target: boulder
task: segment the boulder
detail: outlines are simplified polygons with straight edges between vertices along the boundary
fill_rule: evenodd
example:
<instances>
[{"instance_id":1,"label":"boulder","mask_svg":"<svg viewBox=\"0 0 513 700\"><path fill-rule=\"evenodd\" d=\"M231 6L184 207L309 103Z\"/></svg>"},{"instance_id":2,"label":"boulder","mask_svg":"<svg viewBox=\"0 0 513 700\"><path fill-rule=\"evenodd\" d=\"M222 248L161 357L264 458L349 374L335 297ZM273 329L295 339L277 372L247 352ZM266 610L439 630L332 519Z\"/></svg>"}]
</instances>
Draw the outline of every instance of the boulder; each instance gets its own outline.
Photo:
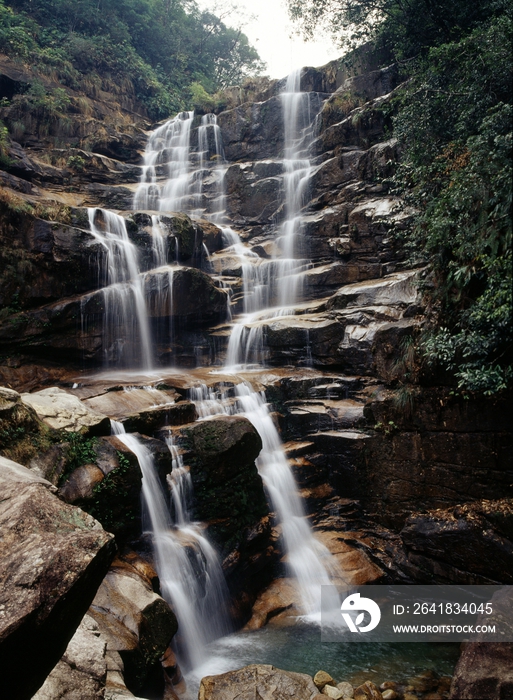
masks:
<instances>
[{"instance_id":1,"label":"boulder","mask_svg":"<svg viewBox=\"0 0 513 700\"><path fill-rule=\"evenodd\" d=\"M354 689L354 700L383 700L381 692L377 686L373 682L369 681L366 681L362 684Z\"/></svg>"},{"instance_id":2,"label":"boulder","mask_svg":"<svg viewBox=\"0 0 513 700\"><path fill-rule=\"evenodd\" d=\"M24 403L34 409L41 420L54 429L63 429L70 432L83 432L89 435L110 435L110 421L106 416L90 409L75 396L57 387L52 387L28 394L22 394L21 398Z\"/></svg>"},{"instance_id":3,"label":"boulder","mask_svg":"<svg viewBox=\"0 0 513 700\"><path fill-rule=\"evenodd\" d=\"M63 656L47 678L43 685L33 697L33 700L86 700L96 700L101 697L104 689L107 673L106 640L100 632L97 624L90 616L86 615L69 643Z\"/></svg>"},{"instance_id":4,"label":"boulder","mask_svg":"<svg viewBox=\"0 0 513 700\"><path fill-rule=\"evenodd\" d=\"M272 582L270 586L260 593L255 602L252 609L252 615L249 621L246 625L245 629L252 630L259 629L263 627L273 619L286 613L287 615L296 616L300 614L301 606L300 598L295 581L287 578L279 578Z\"/></svg>"},{"instance_id":5,"label":"boulder","mask_svg":"<svg viewBox=\"0 0 513 700\"><path fill-rule=\"evenodd\" d=\"M322 694L328 697L333 699L331 700L343 700L344 697L342 692L336 687L329 685L325 685L322 690Z\"/></svg>"},{"instance_id":6,"label":"boulder","mask_svg":"<svg viewBox=\"0 0 513 700\"><path fill-rule=\"evenodd\" d=\"M322 691L325 686L329 684L334 688L335 683L333 679L330 674L320 669L315 675L313 679L315 685L318 689Z\"/></svg>"},{"instance_id":7,"label":"boulder","mask_svg":"<svg viewBox=\"0 0 513 700\"><path fill-rule=\"evenodd\" d=\"M57 486L62 475L68 463L69 443L66 442L53 445L48 449L38 453L30 461L27 466L34 472L51 482L53 485Z\"/></svg>"},{"instance_id":8,"label":"boulder","mask_svg":"<svg viewBox=\"0 0 513 700\"><path fill-rule=\"evenodd\" d=\"M137 693L143 686L150 673L160 669L159 659L165 652L178 627L176 617L167 603L153 591L148 579L132 566L114 566L104 579L90 607L89 614L97 623L102 634L106 639L108 652L118 652L124 664L124 681L131 692Z\"/></svg>"},{"instance_id":9,"label":"boulder","mask_svg":"<svg viewBox=\"0 0 513 700\"><path fill-rule=\"evenodd\" d=\"M343 682L338 683L336 687L341 691L344 698L353 698L354 694L354 689L351 683L343 681Z\"/></svg>"},{"instance_id":10,"label":"boulder","mask_svg":"<svg viewBox=\"0 0 513 700\"><path fill-rule=\"evenodd\" d=\"M103 472L94 464L86 464L75 469L59 490L59 496L68 503L72 503L81 502L92 499L94 489L104 478Z\"/></svg>"},{"instance_id":11,"label":"boulder","mask_svg":"<svg viewBox=\"0 0 513 700\"><path fill-rule=\"evenodd\" d=\"M271 665L258 665L254 664L238 670L215 676L208 676L202 679L199 691L198 700L253 700L257 697L263 700L313 700L318 694L318 690L314 684L311 677L305 674L288 672L276 668Z\"/></svg>"},{"instance_id":12,"label":"boulder","mask_svg":"<svg viewBox=\"0 0 513 700\"><path fill-rule=\"evenodd\" d=\"M239 416L220 416L175 429L176 442L183 452L184 464L189 466L195 494L195 514L198 519L209 523L209 532L227 553L248 526L256 523L269 513L261 479L254 462L262 447L262 441L254 427L246 418Z\"/></svg>"},{"instance_id":13,"label":"boulder","mask_svg":"<svg viewBox=\"0 0 513 700\"><path fill-rule=\"evenodd\" d=\"M455 668L450 690L450 700L502 700L513 697L513 643L484 642L480 640L480 634L475 641L463 644L460 658ZM507 586L494 593L491 599L493 610L493 617L479 615L477 624L498 622L503 625L505 620L511 619L512 601L512 595Z\"/></svg>"},{"instance_id":14,"label":"boulder","mask_svg":"<svg viewBox=\"0 0 513 700\"><path fill-rule=\"evenodd\" d=\"M52 494L55 487L29 470L4 458L0 458L0 483L2 494L0 506L0 528L2 532L0 543L0 594L2 614L0 618L0 661L2 668L2 687L7 696L23 700L31 698L59 660L76 630L107 570L115 550L113 537L104 531L98 522L79 509L63 503ZM30 659L30 674L26 669L27 654Z\"/></svg>"},{"instance_id":15,"label":"boulder","mask_svg":"<svg viewBox=\"0 0 513 700\"><path fill-rule=\"evenodd\" d=\"M39 418L34 409L23 402L20 394L12 389L0 387L0 454L27 465L41 451L50 448L51 442L50 429ZM38 473L46 478L45 469Z\"/></svg>"}]
</instances>

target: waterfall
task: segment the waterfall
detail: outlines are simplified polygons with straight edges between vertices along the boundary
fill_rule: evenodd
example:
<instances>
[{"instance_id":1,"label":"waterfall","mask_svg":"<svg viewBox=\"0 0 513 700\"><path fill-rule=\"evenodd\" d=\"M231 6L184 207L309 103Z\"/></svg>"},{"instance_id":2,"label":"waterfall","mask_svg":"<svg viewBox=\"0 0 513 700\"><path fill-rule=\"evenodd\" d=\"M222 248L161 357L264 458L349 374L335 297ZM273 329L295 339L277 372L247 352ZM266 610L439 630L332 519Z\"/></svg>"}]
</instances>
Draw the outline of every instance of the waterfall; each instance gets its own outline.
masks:
<instances>
[{"instance_id":1,"label":"waterfall","mask_svg":"<svg viewBox=\"0 0 513 700\"><path fill-rule=\"evenodd\" d=\"M103 285L102 292L104 300L103 341L104 362L108 365L139 366L143 369L151 369L153 356L143 280L140 274L136 247L129 239L124 218L112 212L96 208L89 208L88 213L91 233L101 245L103 252L99 261L99 282Z\"/></svg>"},{"instance_id":2,"label":"waterfall","mask_svg":"<svg viewBox=\"0 0 513 700\"><path fill-rule=\"evenodd\" d=\"M283 450L283 444L268 409L264 392L257 392L245 381L235 385L235 399L231 399L202 384L189 390L188 397L195 403L198 415L202 419L222 414L245 416L253 425L262 439L263 447L256 461L257 468L269 495L272 507L282 528L282 536L287 559L288 573L297 581L302 613L313 621L318 621L321 602L321 585L330 585L331 579L339 575L338 566L325 546L316 540L306 518L306 514L297 489L292 472Z\"/></svg>"},{"instance_id":3,"label":"waterfall","mask_svg":"<svg viewBox=\"0 0 513 700\"><path fill-rule=\"evenodd\" d=\"M246 382L236 385L235 391L240 403L240 411L254 426L262 438L263 448L257 459L258 471L267 489L274 509L281 525L289 572L297 581L303 612L309 616L316 617L320 610L320 586L330 584L330 575L336 575L336 567L328 550L313 537L290 467L284 453L281 439L265 403L265 394L254 391Z\"/></svg>"},{"instance_id":4,"label":"waterfall","mask_svg":"<svg viewBox=\"0 0 513 700\"><path fill-rule=\"evenodd\" d=\"M271 318L294 313L293 305L301 298L303 274L310 264L301 257L302 214L312 170L308 155L313 133L313 121L309 95L300 91L300 70L289 76L281 100L284 129L283 187L284 220L275 232L280 254L264 260L244 245L227 220L226 174L228 169L224 156L221 134L215 115L204 115L197 130L197 148L191 149L193 112L183 112L161 126L150 135L145 153L142 176L134 198L134 208L161 211L183 211L195 216L206 216L221 229L226 249L239 258L242 272L243 309L230 334L225 369L230 372L264 362L266 353L264 327ZM168 480L172 503L168 506L149 451L134 435L120 434L120 439L137 455L143 476L143 496L154 544L156 565L164 597L172 603L180 622L180 630L190 663L196 667L202 660L202 650L207 641L228 631L221 612L225 606L225 586L221 567L214 549L191 518L192 485L189 473L172 441L167 441L173 464ZM289 572L297 581L302 612L313 618L320 609L320 586L329 582L336 569L328 550L316 541L311 530L278 433L268 409L264 394L254 391L246 382L236 383L234 397L226 398L204 385L189 390L189 397L195 402L200 420L219 414L245 415L262 437L263 448L257 460L257 466L280 524ZM155 265L164 265L167 257L166 241L162 233L158 214L152 214L152 252ZM174 312L172 267L169 276L147 301L151 309L166 299L171 316ZM126 270L115 283L143 287L137 265L127 258Z\"/></svg>"},{"instance_id":5,"label":"waterfall","mask_svg":"<svg viewBox=\"0 0 513 700\"><path fill-rule=\"evenodd\" d=\"M174 118L168 121L151 133L145 151L141 179L134 198L134 210L147 210L184 211L188 209L187 202L190 198L189 189L189 157L191 128L194 117L194 112L181 112ZM158 183L158 177L161 173L166 177L165 185L161 188Z\"/></svg>"},{"instance_id":6,"label":"waterfall","mask_svg":"<svg viewBox=\"0 0 513 700\"><path fill-rule=\"evenodd\" d=\"M205 646L210 641L225 635L231 631L226 615L228 594L220 561L216 551L201 530L199 524L192 522L190 508L192 496L192 481L172 440L168 442L174 466L169 477L175 516L173 524L164 491L160 482L150 450L134 435L125 433L122 424L112 421L112 432L136 455L142 474L142 493L144 506L147 512L154 549L155 562L163 598L172 605L179 623L179 634L183 644L182 656L187 664L196 667L205 661Z\"/></svg>"},{"instance_id":7,"label":"waterfall","mask_svg":"<svg viewBox=\"0 0 513 700\"><path fill-rule=\"evenodd\" d=\"M314 133L314 121L310 104L310 95L300 91L301 68L288 75L284 91L280 94L284 131L283 188L285 217L275 241L282 252L272 260L253 259L240 253L242 263L244 296L244 314L239 318L229 341L226 364L233 369L248 363L262 363L265 359L265 344L263 334L263 322L281 316L294 314L294 306L301 298L303 286L303 274L310 266L308 261L300 257L300 236L303 222L301 211L304 205L313 169L308 156Z\"/></svg>"}]
</instances>

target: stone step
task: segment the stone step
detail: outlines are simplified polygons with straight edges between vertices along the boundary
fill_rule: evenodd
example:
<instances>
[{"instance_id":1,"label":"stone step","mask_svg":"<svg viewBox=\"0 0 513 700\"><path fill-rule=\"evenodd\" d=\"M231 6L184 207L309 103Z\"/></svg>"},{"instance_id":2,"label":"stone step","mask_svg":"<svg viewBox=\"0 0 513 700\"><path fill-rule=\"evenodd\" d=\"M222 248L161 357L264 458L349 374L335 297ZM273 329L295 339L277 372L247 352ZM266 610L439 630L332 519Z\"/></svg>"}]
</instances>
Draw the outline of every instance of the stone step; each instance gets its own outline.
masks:
<instances>
[{"instance_id":1,"label":"stone step","mask_svg":"<svg viewBox=\"0 0 513 700\"><path fill-rule=\"evenodd\" d=\"M314 446L314 442L300 441L288 441L290 442L284 443L283 448L286 455L287 459L291 459L295 458L300 457L310 452Z\"/></svg>"},{"instance_id":2,"label":"stone step","mask_svg":"<svg viewBox=\"0 0 513 700\"><path fill-rule=\"evenodd\" d=\"M351 399L337 400L323 400L291 401L285 403L285 410L281 421L284 434L293 437L301 437L321 431L353 428L365 424L363 412L364 404Z\"/></svg>"}]
</instances>

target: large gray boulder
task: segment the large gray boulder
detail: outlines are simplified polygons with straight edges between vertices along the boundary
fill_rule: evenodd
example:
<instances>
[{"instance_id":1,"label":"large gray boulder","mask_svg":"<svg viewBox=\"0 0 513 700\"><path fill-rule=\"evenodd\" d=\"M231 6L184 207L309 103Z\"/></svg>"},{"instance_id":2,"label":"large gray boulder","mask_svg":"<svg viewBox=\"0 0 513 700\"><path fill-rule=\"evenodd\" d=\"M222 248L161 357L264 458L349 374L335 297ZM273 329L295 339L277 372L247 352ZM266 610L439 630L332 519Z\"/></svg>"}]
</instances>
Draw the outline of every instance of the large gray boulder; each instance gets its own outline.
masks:
<instances>
[{"instance_id":1,"label":"large gray boulder","mask_svg":"<svg viewBox=\"0 0 513 700\"><path fill-rule=\"evenodd\" d=\"M28 469L0 456L0 533L0 666L2 670L2 689L6 698L28 699L33 696L62 655L85 613L107 571L115 550L114 537L103 530L98 522L79 509L64 503L53 495L54 486ZM27 659L30 659L30 671L27 673Z\"/></svg>"},{"instance_id":2,"label":"large gray boulder","mask_svg":"<svg viewBox=\"0 0 513 700\"><path fill-rule=\"evenodd\" d=\"M278 669L271 665L263 665L253 664L238 670L215 676L207 676L201 680L198 700L256 700L292 700L313 700L319 693L311 677L305 674L285 671Z\"/></svg>"},{"instance_id":3,"label":"large gray boulder","mask_svg":"<svg viewBox=\"0 0 513 700\"><path fill-rule=\"evenodd\" d=\"M57 387L52 387L33 393L26 393L21 396L23 402L35 410L41 420L54 429L63 429L67 431L76 432L84 431L93 435L110 435L110 421L106 416L95 411L88 407L75 396Z\"/></svg>"}]
</instances>

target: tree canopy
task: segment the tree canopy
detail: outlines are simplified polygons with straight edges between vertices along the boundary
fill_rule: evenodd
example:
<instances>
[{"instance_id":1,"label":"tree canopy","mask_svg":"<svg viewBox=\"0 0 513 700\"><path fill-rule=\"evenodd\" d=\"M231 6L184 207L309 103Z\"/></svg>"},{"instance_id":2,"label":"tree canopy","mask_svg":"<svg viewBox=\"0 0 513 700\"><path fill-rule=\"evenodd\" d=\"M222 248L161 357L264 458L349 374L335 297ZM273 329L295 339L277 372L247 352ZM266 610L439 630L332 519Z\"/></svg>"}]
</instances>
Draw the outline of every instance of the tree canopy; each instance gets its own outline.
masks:
<instances>
[{"instance_id":1,"label":"tree canopy","mask_svg":"<svg viewBox=\"0 0 513 700\"><path fill-rule=\"evenodd\" d=\"M0 0L0 50L47 70L54 70L64 84L75 88L85 75L94 80L98 73L110 75L114 81L131 80L137 94L154 118L159 118L187 106L191 98L190 86L198 82L209 94L263 70L263 64L241 29L228 27L222 19L210 11L201 11L193 0L4 0Z\"/></svg>"}]
</instances>

